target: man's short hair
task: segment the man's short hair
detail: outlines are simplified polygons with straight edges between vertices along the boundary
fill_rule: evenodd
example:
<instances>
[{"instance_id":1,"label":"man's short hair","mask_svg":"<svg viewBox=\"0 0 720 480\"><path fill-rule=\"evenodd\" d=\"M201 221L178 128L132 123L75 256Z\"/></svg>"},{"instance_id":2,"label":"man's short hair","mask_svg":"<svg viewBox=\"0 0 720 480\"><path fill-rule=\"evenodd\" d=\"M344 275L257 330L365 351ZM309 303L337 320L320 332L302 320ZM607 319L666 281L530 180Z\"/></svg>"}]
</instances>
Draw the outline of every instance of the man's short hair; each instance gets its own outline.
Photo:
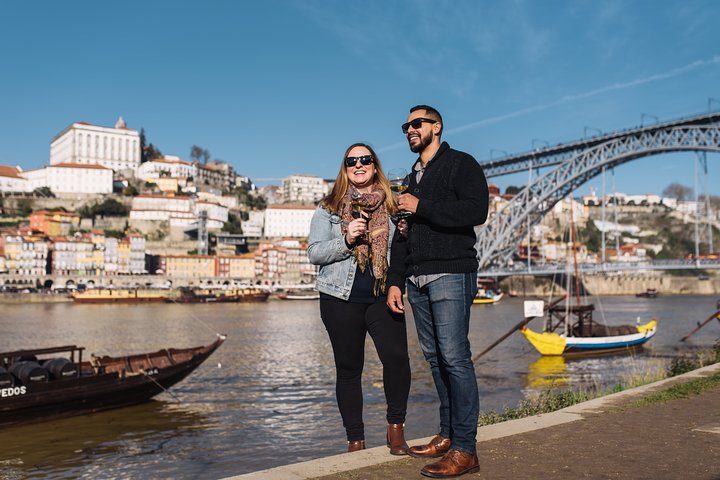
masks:
<instances>
[{"instance_id":1,"label":"man's short hair","mask_svg":"<svg viewBox=\"0 0 720 480\"><path fill-rule=\"evenodd\" d=\"M437 120L441 124L440 135L442 134L443 129L444 125L442 117L438 110L431 106L427 105L416 105L410 109L410 113L414 112L418 110L425 110L425 116L432 119Z\"/></svg>"}]
</instances>

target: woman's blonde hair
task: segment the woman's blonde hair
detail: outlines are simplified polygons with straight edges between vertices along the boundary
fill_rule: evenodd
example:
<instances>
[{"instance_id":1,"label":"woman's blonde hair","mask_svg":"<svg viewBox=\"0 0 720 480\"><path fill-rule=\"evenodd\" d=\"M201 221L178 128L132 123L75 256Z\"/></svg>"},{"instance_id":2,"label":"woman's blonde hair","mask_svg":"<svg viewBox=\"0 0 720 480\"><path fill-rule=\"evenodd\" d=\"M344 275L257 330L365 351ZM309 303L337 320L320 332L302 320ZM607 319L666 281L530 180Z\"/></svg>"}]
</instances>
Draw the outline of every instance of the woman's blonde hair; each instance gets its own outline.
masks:
<instances>
[{"instance_id":1,"label":"woman's blonde hair","mask_svg":"<svg viewBox=\"0 0 720 480\"><path fill-rule=\"evenodd\" d=\"M375 171L375 176L374 183L378 183L385 193L385 205L389 214L394 214L397 209L397 203L395 197L390 188L390 185L384 173L378 157L372 147L364 143L354 143L347 148L343 156L341 166L332 190L320 203L327 210L334 213L339 213L341 209L342 203L347 193L350 183L347 173L347 168L345 165L345 160L352 149L356 147L364 147L369 151L374 163Z\"/></svg>"}]
</instances>

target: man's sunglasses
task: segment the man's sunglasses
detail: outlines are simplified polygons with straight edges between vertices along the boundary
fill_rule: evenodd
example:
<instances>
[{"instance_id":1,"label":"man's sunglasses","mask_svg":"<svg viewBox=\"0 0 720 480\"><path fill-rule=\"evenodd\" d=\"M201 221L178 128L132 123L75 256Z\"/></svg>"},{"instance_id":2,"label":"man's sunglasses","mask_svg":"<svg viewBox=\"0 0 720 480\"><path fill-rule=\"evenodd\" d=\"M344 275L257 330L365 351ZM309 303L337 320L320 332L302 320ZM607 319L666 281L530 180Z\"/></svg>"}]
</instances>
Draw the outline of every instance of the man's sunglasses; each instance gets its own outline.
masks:
<instances>
[{"instance_id":1,"label":"man's sunglasses","mask_svg":"<svg viewBox=\"0 0 720 480\"><path fill-rule=\"evenodd\" d=\"M363 156L352 156L346 157L344 161L346 167L353 167L357 164L358 160L363 166L367 166L373 163L373 159L371 155L365 155Z\"/></svg>"},{"instance_id":2,"label":"man's sunglasses","mask_svg":"<svg viewBox=\"0 0 720 480\"><path fill-rule=\"evenodd\" d=\"M420 128L423 122L430 123L438 123L438 121L433 119L425 118L416 118L409 122L405 123L401 126L403 134L407 134L409 127L411 127L416 130Z\"/></svg>"}]
</instances>

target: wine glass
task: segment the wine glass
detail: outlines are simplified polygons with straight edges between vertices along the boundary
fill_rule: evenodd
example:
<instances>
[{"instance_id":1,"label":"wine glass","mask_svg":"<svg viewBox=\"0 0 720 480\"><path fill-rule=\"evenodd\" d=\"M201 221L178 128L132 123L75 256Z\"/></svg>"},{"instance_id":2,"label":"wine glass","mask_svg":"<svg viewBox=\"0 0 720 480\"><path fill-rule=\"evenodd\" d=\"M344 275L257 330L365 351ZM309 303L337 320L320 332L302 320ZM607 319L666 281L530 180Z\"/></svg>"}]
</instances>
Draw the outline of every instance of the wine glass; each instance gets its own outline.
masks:
<instances>
[{"instance_id":1,"label":"wine glass","mask_svg":"<svg viewBox=\"0 0 720 480\"><path fill-rule=\"evenodd\" d=\"M407 171L403 168L397 168L389 171L387 175L391 190L398 196L406 191L409 185L409 176ZM395 214L395 218L400 219L409 217L412 213L404 211L399 211Z\"/></svg>"}]
</instances>

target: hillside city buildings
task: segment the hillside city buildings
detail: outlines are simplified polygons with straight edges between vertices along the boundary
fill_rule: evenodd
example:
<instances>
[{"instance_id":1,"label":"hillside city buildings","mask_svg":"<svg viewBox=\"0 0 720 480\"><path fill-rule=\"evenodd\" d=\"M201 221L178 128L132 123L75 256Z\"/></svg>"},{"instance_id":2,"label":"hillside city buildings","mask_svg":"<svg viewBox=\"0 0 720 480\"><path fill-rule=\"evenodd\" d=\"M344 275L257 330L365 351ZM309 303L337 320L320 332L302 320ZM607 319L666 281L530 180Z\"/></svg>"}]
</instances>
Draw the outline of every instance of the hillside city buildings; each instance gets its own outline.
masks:
<instances>
[{"instance_id":1,"label":"hillside city buildings","mask_svg":"<svg viewBox=\"0 0 720 480\"><path fill-rule=\"evenodd\" d=\"M74 122L51 140L48 165L26 170L12 166L0 166L0 197L9 201L0 205L0 211L6 218L14 215L7 209L11 199L28 199L31 213L16 221L17 225L0 228L0 275L24 277L65 276L111 277L121 275L156 275L187 281L215 278L257 283L312 282L317 269L307 261L305 242L317 203L331 190L332 182L309 174L290 174L279 184L256 188L251 179L237 173L230 164L216 160L200 163L169 154L142 162L140 134L119 118L113 128ZM577 200L570 197L556 204L540 224L534 226L517 251L518 260L565 261L573 250L581 262L616 261L637 261L659 253L664 246L646 240L657 233L617 222L609 216L601 221L589 213L604 202L594 192ZM653 194L635 195L615 193L604 196L605 208L663 207L685 222L693 220L704 207L703 202L682 201ZM598 229L610 239L605 251L591 251L584 245L574 248L562 233L571 218L576 226ZM490 184L490 215L498 215L514 195L502 194L497 186ZM106 200L111 200L128 214L87 214ZM209 256L192 253L205 231L213 238Z\"/></svg>"}]
</instances>

